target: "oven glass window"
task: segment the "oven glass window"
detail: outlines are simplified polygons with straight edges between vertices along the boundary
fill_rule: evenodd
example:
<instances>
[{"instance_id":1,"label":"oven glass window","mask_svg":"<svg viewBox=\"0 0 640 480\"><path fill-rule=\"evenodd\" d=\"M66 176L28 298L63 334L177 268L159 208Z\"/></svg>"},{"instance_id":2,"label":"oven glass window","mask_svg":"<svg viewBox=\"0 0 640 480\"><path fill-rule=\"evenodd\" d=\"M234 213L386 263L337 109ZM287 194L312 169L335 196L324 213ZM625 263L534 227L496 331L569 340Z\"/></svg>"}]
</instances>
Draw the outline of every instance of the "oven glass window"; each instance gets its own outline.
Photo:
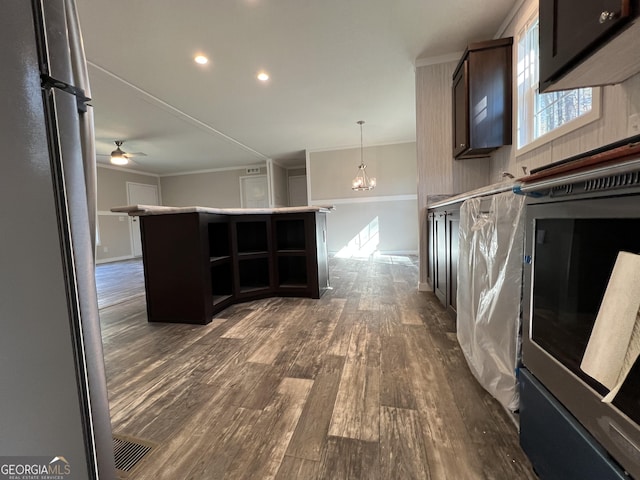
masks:
<instances>
[{"instance_id":1,"label":"oven glass window","mask_svg":"<svg viewBox=\"0 0 640 480\"><path fill-rule=\"evenodd\" d=\"M580 365L619 250L640 254L640 219L597 219L591 218L563 219L540 219L536 220L534 259L533 313L531 327L531 338L557 360L603 395L609 392L606 388L580 370ZM613 403L636 422L640 423L640 362L637 361Z\"/></svg>"}]
</instances>

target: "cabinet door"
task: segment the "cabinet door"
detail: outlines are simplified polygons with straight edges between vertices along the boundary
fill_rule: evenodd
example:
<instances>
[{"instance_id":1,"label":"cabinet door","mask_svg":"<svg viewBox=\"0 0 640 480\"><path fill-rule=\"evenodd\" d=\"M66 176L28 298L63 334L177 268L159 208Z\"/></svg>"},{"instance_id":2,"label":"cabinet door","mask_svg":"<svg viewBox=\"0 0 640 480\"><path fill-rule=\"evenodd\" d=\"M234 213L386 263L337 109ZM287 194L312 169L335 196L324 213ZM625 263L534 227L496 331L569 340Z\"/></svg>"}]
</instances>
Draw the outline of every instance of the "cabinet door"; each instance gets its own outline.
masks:
<instances>
[{"instance_id":1,"label":"cabinet door","mask_svg":"<svg viewBox=\"0 0 640 480\"><path fill-rule=\"evenodd\" d=\"M468 69L468 60L465 60L454 77L452 90L453 106L453 156L456 157L465 151L469 148L469 123L468 114L469 110Z\"/></svg>"},{"instance_id":2,"label":"cabinet door","mask_svg":"<svg viewBox=\"0 0 640 480\"><path fill-rule=\"evenodd\" d=\"M631 11L631 0L597 0L586 2L575 0L540 0L539 7L540 76L541 92L545 89L551 81L559 77L616 32L630 19Z\"/></svg>"},{"instance_id":3,"label":"cabinet door","mask_svg":"<svg viewBox=\"0 0 640 480\"><path fill-rule=\"evenodd\" d=\"M495 149L503 145L511 144L512 116L511 92L512 88L512 53L511 42L503 46L481 50L469 53L468 67L469 137L469 146L471 152L486 156ZM510 41L512 38L500 40Z\"/></svg>"},{"instance_id":4,"label":"cabinet door","mask_svg":"<svg viewBox=\"0 0 640 480\"><path fill-rule=\"evenodd\" d=\"M427 282L433 291L435 284L435 257L436 259L435 248L434 213L428 213L427 218L427 263L426 267L427 273Z\"/></svg>"},{"instance_id":5,"label":"cabinet door","mask_svg":"<svg viewBox=\"0 0 640 480\"><path fill-rule=\"evenodd\" d=\"M434 214L434 249L436 257L435 259L434 284L434 291L437 297L443 305L447 306L447 275L446 271L447 267L447 250L446 246L447 242L446 231L446 212L441 211Z\"/></svg>"},{"instance_id":6,"label":"cabinet door","mask_svg":"<svg viewBox=\"0 0 640 480\"><path fill-rule=\"evenodd\" d=\"M447 309L455 320L457 311L457 274L458 262L459 240L459 224L460 222L459 211L447 212L446 220L447 224L447 248L448 252L447 257Z\"/></svg>"},{"instance_id":7,"label":"cabinet door","mask_svg":"<svg viewBox=\"0 0 640 480\"><path fill-rule=\"evenodd\" d=\"M504 145L511 144L511 119L512 61L512 51L513 37L470 44L454 73L452 86L453 120L453 156L457 159L465 159L487 157L494 150Z\"/></svg>"}]
</instances>

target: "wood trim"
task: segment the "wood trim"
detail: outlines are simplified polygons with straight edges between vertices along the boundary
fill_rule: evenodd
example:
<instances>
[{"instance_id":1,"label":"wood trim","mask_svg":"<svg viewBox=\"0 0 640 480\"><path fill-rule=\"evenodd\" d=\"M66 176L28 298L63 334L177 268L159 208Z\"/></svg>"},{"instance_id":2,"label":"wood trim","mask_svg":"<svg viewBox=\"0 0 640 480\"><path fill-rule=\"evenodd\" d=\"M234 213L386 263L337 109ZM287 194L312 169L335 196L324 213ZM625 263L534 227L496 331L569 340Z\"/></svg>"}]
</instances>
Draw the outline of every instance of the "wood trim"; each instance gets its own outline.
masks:
<instances>
[{"instance_id":1,"label":"wood trim","mask_svg":"<svg viewBox=\"0 0 640 480\"><path fill-rule=\"evenodd\" d=\"M596 166L611 165L618 163L640 154L640 142L635 143L623 146L585 157L576 159L541 171L519 179L519 182L528 183L569 173L574 173L586 170Z\"/></svg>"}]
</instances>

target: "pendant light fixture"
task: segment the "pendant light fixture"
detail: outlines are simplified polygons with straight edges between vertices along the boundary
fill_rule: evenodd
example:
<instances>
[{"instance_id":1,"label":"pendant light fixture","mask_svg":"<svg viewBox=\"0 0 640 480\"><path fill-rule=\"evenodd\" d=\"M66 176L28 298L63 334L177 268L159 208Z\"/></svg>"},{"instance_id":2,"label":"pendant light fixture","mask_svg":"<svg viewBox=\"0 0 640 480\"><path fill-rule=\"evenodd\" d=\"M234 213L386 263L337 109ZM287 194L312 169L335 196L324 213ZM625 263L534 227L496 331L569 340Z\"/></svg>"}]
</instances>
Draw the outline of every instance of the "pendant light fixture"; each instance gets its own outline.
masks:
<instances>
[{"instance_id":1,"label":"pendant light fixture","mask_svg":"<svg viewBox=\"0 0 640 480\"><path fill-rule=\"evenodd\" d=\"M360 152L361 161L358 170L357 174L352 182L352 189L356 191L365 191L373 189L376 185L376 179L373 177L369 177L366 172L366 166L363 160L363 145L362 126L365 122L361 120L356 123L360 126L361 141Z\"/></svg>"}]
</instances>

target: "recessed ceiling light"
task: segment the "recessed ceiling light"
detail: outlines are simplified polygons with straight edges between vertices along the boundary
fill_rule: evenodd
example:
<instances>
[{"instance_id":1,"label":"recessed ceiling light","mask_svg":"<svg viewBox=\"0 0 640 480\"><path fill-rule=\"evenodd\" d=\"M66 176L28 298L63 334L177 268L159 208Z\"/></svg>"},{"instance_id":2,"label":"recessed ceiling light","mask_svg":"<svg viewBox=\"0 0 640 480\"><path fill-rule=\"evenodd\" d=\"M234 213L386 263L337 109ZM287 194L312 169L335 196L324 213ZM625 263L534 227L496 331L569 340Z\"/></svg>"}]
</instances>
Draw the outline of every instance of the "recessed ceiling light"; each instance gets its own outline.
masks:
<instances>
[{"instance_id":1,"label":"recessed ceiling light","mask_svg":"<svg viewBox=\"0 0 640 480\"><path fill-rule=\"evenodd\" d=\"M259 80L264 82L268 80L269 79L269 75L265 72L264 71L259 73L258 73L257 77Z\"/></svg>"},{"instance_id":2,"label":"recessed ceiling light","mask_svg":"<svg viewBox=\"0 0 640 480\"><path fill-rule=\"evenodd\" d=\"M202 65L207 64L209 60L208 59L206 56L202 55L198 55L194 57L195 62Z\"/></svg>"}]
</instances>

